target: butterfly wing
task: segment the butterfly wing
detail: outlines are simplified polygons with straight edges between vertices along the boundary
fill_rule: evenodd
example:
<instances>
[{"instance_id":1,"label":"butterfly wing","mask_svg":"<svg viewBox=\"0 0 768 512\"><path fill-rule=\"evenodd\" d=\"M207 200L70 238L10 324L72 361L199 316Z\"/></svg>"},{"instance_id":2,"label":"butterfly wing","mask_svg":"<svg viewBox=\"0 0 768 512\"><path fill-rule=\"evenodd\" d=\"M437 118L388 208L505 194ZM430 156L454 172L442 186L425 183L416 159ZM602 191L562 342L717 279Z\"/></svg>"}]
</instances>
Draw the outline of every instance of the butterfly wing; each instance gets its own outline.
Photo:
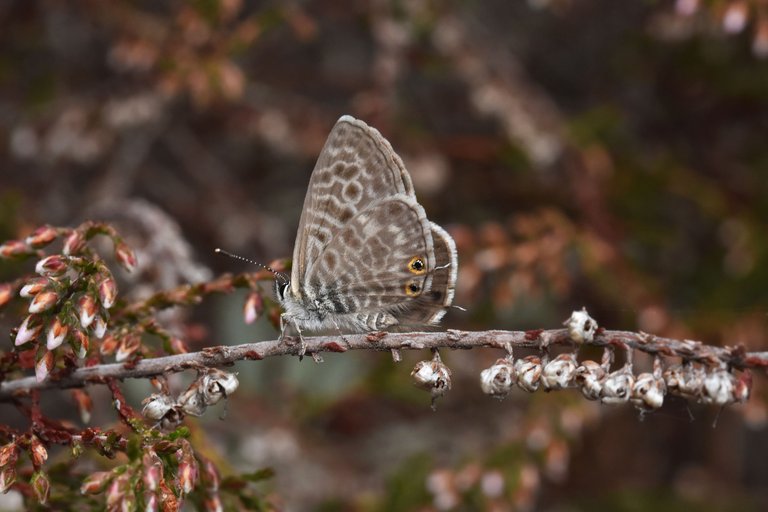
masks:
<instances>
[{"instance_id":1,"label":"butterfly wing","mask_svg":"<svg viewBox=\"0 0 768 512\"><path fill-rule=\"evenodd\" d=\"M455 243L451 236L442 228L434 223L430 223L435 257L435 266L432 273L432 280L430 288L426 291L397 316L399 323L406 325L437 324L442 318L453 301L458 269L458 258Z\"/></svg>"},{"instance_id":2,"label":"butterfly wing","mask_svg":"<svg viewBox=\"0 0 768 512\"><path fill-rule=\"evenodd\" d=\"M325 304L325 310L341 315L363 314L385 311L396 317L398 312L405 310L410 302L430 290L435 259L432 237L432 227L422 207L411 197L401 193L377 202L353 217L335 234L316 259L310 262L306 276L306 283L317 303Z\"/></svg>"},{"instance_id":3,"label":"butterfly wing","mask_svg":"<svg viewBox=\"0 0 768 512\"><path fill-rule=\"evenodd\" d=\"M389 143L377 130L350 116L344 116L339 119L329 135L311 176L298 229L294 251L291 284L293 296L302 297L301 284L307 282L308 273L333 238L333 234L344 228L350 221L373 204L390 196L401 195L415 199L413 186L403 163Z\"/></svg>"}]
</instances>

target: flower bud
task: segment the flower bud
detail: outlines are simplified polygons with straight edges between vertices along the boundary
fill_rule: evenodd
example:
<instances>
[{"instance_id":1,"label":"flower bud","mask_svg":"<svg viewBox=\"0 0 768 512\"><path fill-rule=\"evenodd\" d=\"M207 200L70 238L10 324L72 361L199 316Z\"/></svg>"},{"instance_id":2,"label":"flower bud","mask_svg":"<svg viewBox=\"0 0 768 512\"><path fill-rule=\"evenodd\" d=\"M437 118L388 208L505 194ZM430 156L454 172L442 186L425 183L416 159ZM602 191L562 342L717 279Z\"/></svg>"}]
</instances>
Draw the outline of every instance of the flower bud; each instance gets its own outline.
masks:
<instances>
[{"instance_id":1,"label":"flower bud","mask_svg":"<svg viewBox=\"0 0 768 512\"><path fill-rule=\"evenodd\" d=\"M162 510L167 511L174 511L179 510L181 505L179 502L179 500L173 492L167 485L165 481L161 481L159 488L159 496L160 502L162 506Z\"/></svg>"},{"instance_id":2,"label":"flower bud","mask_svg":"<svg viewBox=\"0 0 768 512\"><path fill-rule=\"evenodd\" d=\"M575 355L570 353L565 353L559 355L545 365L541 377L541 382L543 387L546 391L562 389L570 386L573 382L575 378L578 365Z\"/></svg>"},{"instance_id":3,"label":"flower bud","mask_svg":"<svg viewBox=\"0 0 768 512\"><path fill-rule=\"evenodd\" d=\"M436 350L433 359L429 361L419 361L415 366L411 373L415 385L425 390L429 390L432 396L432 406L434 410L436 399L445 394L451 387L451 372L449 368L442 363L439 353Z\"/></svg>"},{"instance_id":4,"label":"flower bud","mask_svg":"<svg viewBox=\"0 0 768 512\"><path fill-rule=\"evenodd\" d=\"M107 328L107 323L105 319L100 315L95 317L93 327L93 332L94 336L98 339L103 338L106 332Z\"/></svg>"},{"instance_id":5,"label":"flower bud","mask_svg":"<svg viewBox=\"0 0 768 512\"><path fill-rule=\"evenodd\" d=\"M47 332L47 345L48 350L53 350L59 347L65 339L68 332L68 328L56 315L51 323Z\"/></svg>"},{"instance_id":6,"label":"flower bud","mask_svg":"<svg viewBox=\"0 0 768 512\"><path fill-rule=\"evenodd\" d=\"M12 487L15 482L16 478L16 470L15 465L8 465L10 466L0 467L0 493L4 494Z\"/></svg>"},{"instance_id":7,"label":"flower bud","mask_svg":"<svg viewBox=\"0 0 768 512\"><path fill-rule=\"evenodd\" d=\"M86 333L79 329L73 329L71 334L70 341L73 350L78 358L81 359L85 358L87 355L89 350L90 340Z\"/></svg>"},{"instance_id":8,"label":"flower bud","mask_svg":"<svg viewBox=\"0 0 768 512\"><path fill-rule=\"evenodd\" d=\"M507 396L515 382L516 376L513 362L505 358L500 358L492 366L482 371L480 377L482 390L486 394L502 399Z\"/></svg>"},{"instance_id":9,"label":"flower bud","mask_svg":"<svg viewBox=\"0 0 768 512\"><path fill-rule=\"evenodd\" d=\"M181 448L177 450L176 455L178 460L177 481L179 490L184 494L189 494L194 488L197 482L198 476L198 465L194 456L188 443L184 443Z\"/></svg>"},{"instance_id":10,"label":"flower bud","mask_svg":"<svg viewBox=\"0 0 768 512\"><path fill-rule=\"evenodd\" d=\"M108 333L101 341L99 349L101 355L106 356L112 355L116 350L119 344L119 340L112 335Z\"/></svg>"},{"instance_id":11,"label":"flower bud","mask_svg":"<svg viewBox=\"0 0 768 512\"><path fill-rule=\"evenodd\" d=\"M80 490L81 494L100 494L112 480L114 475L111 471L101 471L92 473L86 477L81 485Z\"/></svg>"},{"instance_id":12,"label":"flower bud","mask_svg":"<svg viewBox=\"0 0 768 512\"><path fill-rule=\"evenodd\" d=\"M67 257L60 255L51 255L40 260L35 267L35 271L42 276L58 276L63 274L68 268L68 264Z\"/></svg>"},{"instance_id":13,"label":"flower bud","mask_svg":"<svg viewBox=\"0 0 768 512\"><path fill-rule=\"evenodd\" d=\"M47 226L42 226L34 230L24 241L33 248L40 248L52 242L57 236L57 231L54 227Z\"/></svg>"},{"instance_id":14,"label":"flower bud","mask_svg":"<svg viewBox=\"0 0 768 512\"><path fill-rule=\"evenodd\" d=\"M42 322L37 315L28 315L24 320L19 328L15 338L15 344L17 347L37 338L42 330L43 326Z\"/></svg>"},{"instance_id":15,"label":"flower bud","mask_svg":"<svg viewBox=\"0 0 768 512\"><path fill-rule=\"evenodd\" d=\"M111 275L105 275L98 284L98 290L100 301L107 310L113 306L117 296L117 289L116 284Z\"/></svg>"},{"instance_id":16,"label":"flower bud","mask_svg":"<svg viewBox=\"0 0 768 512\"><path fill-rule=\"evenodd\" d=\"M540 357L532 355L516 361L514 366L517 377L517 383L520 388L528 392L534 392L538 389L542 372L542 363Z\"/></svg>"},{"instance_id":17,"label":"flower bud","mask_svg":"<svg viewBox=\"0 0 768 512\"><path fill-rule=\"evenodd\" d=\"M88 392L83 389L73 389L71 393L79 412L82 423L86 424L90 422L92 409L93 409L93 402Z\"/></svg>"},{"instance_id":18,"label":"flower bud","mask_svg":"<svg viewBox=\"0 0 768 512\"><path fill-rule=\"evenodd\" d=\"M134 270L137 264L136 256L134 252L127 244L123 242L119 242L115 247L115 256L117 260L126 270L130 272Z\"/></svg>"},{"instance_id":19,"label":"flower bud","mask_svg":"<svg viewBox=\"0 0 768 512\"><path fill-rule=\"evenodd\" d=\"M200 385L201 381L197 380L183 393L178 398L177 402L182 411L187 415L199 417L203 415L207 407Z\"/></svg>"},{"instance_id":20,"label":"flower bud","mask_svg":"<svg viewBox=\"0 0 768 512\"><path fill-rule=\"evenodd\" d=\"M11 465L11 466L15 465L18 457L19 448L16 442L11 442L7 444L0 447L0 468Z\"/></svg>"},{"instance_id":21,"label":"flower bud","mask_svg":"<svg viewBox=\"0 0 768 512\"><path fill-rule=\"evenodd\" d=\"M37 500L40 504L45 505L48 499L50 490L50 483L46 474L42 471L37 471L32 476L30 483L36 496Z\"/></svg>"},{"instance_id":22,"label":"flower bud","mask_svg":"<svg viewBox=\"0 0 768 512\"><path fill-rule=\"evenodd\" d=\"M172 337L170 341L170 349L173 354L183 354L189 352L188 348L184 342L184 341L176 337Z\"/></svg>"},{"instance_id":23,"label":"flower bud","mask_svg":"<svg viewBox=\"0 0 768 512\"><path fill-rule=\"evenodd\" d=\"M24 298L32 298L46 288L49 283L48 279L44 277L39 277L31 280L26 283L19 291L19 295Z\"/></svg>"},{"instance_id":24,"label":"flower bud","mask_svg":"<svg viewBox=\"0 0 768 512\"><path fill-rule=\"evenodd\" d=\"M249 294L244 305L244 320L246 324L251 324L259 318L263 312L264 308L263 299L261 293L254 291Z\"/></svg>"},{"instance_id":25,"label":"flower bud","mask_svg":"<svg viewBox=\"0 0 768 512\"><path fill-rule=\"evenodd\" d=\"M144 497L144 509L143 507L144 512L154 512L159 511L159 499L156 493L152 492L145 492Z\"/></svg>"},{"instance_id":26,"label":"flower bud","mask_svg":"<svg viewBox=\"0 0 768 512\"><path fill-rule=\"evenodd\" d=\"M78 300L76 306L81 326L86 329L90 326L95 319L98 310L96 302L90 294L83 294Z\"/></svg>"},{"instance_id":27,"label":"flower bud","mask_svg":"<svg viewBox=\"0 0 768 512\"><path fill-rule=\"evenodd\" d=\"M122 503L125 497L128 485L128 481L131 475L128 473L124 473L113 478L106 491L106 510L122 510Z\"/></svg>"},{"instance_id":28,"label":"flower bud","mask_svg":"<svg viewBox=\"0 0 768 512\"><path fill-rule=\"evenodd\" d=\"M141 340L140 336L133 334L129 334L122 337L119 344L115 358L116 362L121 362L127 359L137 351L141 346Z\"/></svg>"},{"instance_id":29,"label":"flower bud","mask_svg":"<svg viewBox=\"0 0 768 512\"><path fill-rule=\"evenodd\" d=\"M157 454L152 450L144 453L142 457L142 467L143 465L142 479L146 490L153 492L158 489L162 476L162 462Z\"/></svg>"},{"instance_id":30,"label":"flower bud","mask_svg":"<svg viewBox=\"0 0 768 512\"><path fill-rule=\"evenodd\" d=\"M39 313L47 310L53 307L57 302L59 297L58 294L52 291L42 291L33 297L28 310L31 313Z\"/></svg>"},{"instance_id":31,"label":"flower bud","mask_svg":"<svg viewBox=\"0 0 768 512\"><path fill-rule=\"evenodd\" d=\"M0 258L10 258L16 256L28 254L32 252L30 247L23 242L16 240L10 240L0 245Z\"/></svg>"},{"instance_id":32,"label":"flower bud","mask_svg":"<svg viewBox=\"0 0 768 512\"><path fill-rule=\"evenodd\" d=\"M223 512L224 509L218 492L214 492L207 495L203 503L204 510L207 512Z\"/></svg>"},{"instance_id":33,"label":"flower bud","mask_svg":"<svg viewBox=\"0 0 768 512\"><path fill-rule=\"evenodd\" d=\"M599 400L602 390L602 384L606 376L606 371L601 365L591 360L587 360L582 362L576 371L576 381L580 387L583 395L590 400Z\"/></svg>"},{"instance_id":34,"label":"flower bud","mask_svg":"<svg viewBox=\"0 0 768 512\"><path fill-rule=\"evenodd\" d=\"M570 318L564 323L568 330L572 340L578 343L587 343L593 341L598 325L596 321L590 317L585 308L580 311L573 311Z\"/></svg>"},{"instance_id":35,"label":"flower bud","mask_svg":"<svg viewBox=\"0 0 768 512\"><path fill-rule=\"evenodd\" d=\"M53 352L47 350L37 362L35 366L35 374L37 382L43 382L48 376L50 372L53 368L55 360Z\"/></svg>"},{"instance_id":36,"label":"flower bud","mask_svg":"<svg viewBox=\"0 0 768 512\"><path fill-rule=\"evenodd\" d=\"M38 437L33 434L30 439L29 444L30 457L33 464L36 469L38 469L44 464L48 457L47 451L45 447Z\"/></svg>"},{"instance_id":37,"label":"flower bud","mask_svg":"<svg viewBox=\"0 0 768 512\"><path fill-rule=\"evenodd\" d=\"M601 395L601 402L607 404L618 404L623 403L629 400L634 382L634 377L630 365L625 365L624 367L607 375L603 383Z\"/></svg>"},{"instance_id":38,"label":"flower bud","mask_svg":"<svg viewBox=\"0 0 768 512\"><path fill-rule=\"evenodd\" d=\"M85 245L85 239L80 231L76 230L69 235L65 238L62 251L64 255L76 255L81 252Z\"/></svg>"},{"instance_id":39,"label":"flower bud","mask_svg":"<svg viewBox=\"0 0 768 512\"><path fill-rule=\"evenodd\" d=\"M202 462L203 466L203 471L202 475L206 485L206 490L210 492L214 492L218 491L221 479L218 468L216 466L209 458L203 458Z\"/></svg>"},{"instance_id":40,"label":"flower bud","mask_svg":"<svg viewBox=\"0 0 768 512\"><path fill-rule=\"evenodd\" d=\"M0 283L0 308L6 304L10 301L13 296L13 286L9 283Z\"/></svg>"},{"instance_id":41,"label":"flower bud","mask_svg":"<svg viewBox=\"0 0 768 512\"><path fill-rule=\"evenodd\" d=\"M634 406L643 411L649 411L658 409L662 407L665 393L666 393L666 385L663 379L651 373L641 373L635 380L633 385L630 399Z\"/></svg>"}]
</instances>

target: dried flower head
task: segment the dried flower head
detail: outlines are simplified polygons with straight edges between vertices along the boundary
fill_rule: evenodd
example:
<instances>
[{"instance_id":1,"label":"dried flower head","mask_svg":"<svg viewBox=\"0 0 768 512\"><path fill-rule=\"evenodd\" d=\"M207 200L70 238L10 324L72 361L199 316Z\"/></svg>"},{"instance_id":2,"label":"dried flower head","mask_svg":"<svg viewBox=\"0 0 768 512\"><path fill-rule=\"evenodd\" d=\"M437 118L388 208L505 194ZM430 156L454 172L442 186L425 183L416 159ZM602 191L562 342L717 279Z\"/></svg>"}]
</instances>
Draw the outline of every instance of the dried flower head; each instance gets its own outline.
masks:
<instances>
[{"instance_id":1,"label":"dried flower head","mask_svg":"<svg viewBox=\"0 0 768 512\"><path fill-rule=\"evenodd\" d=\"M668 368L663 375L668 391L673 394L688 399L692 399L696 400L700 399L704 382L704 370L687 361L680 365L675 365Z\"/></svg>"},{"instance_id":2,"label":"dried flower head","mask_svg":"<svg viewBox=\"0 0 768 512\"><path fill-rule=\"evenodd\" d=\"M204 400L207 405L213 405L219 402L222 398L226 398L235 392L239 386L239 382L235 373L228 372L217 369L209 369L207 373L202 377L201 388Z\"/></svg>"},{"instance_id":3,"label":"dried flower head","mask_svg":"<svg viewBox=\"0 0 768 512\"><path fill-rule=\"evenodd\" d=\"M604 367L595 361L589 360L584 360L576 371L576 381L585 397L590 400L598 400L601 396L603 384L607 373Z\"/></svg>"},{"instance_id":4,"label":"dried flower head","mask_svg":"<svg viewBox=\"0 0 768 512\"><path fill-rule=\"evenodd\" d=\"M492 366L482 371L480 376L481 386L484 393L501 399L507 396L515 382L516 376L513 362L506 358L500 358Z\"/></svg>"},{"instance_id":5,"label":"dried flower head","mask_svg":"<svg viewBox=\"0 0 768 512\"><path fill-rule=\"evenodd\" d=\"M532 355L524 358L516 360L514 366L515 373L517 377L517 385L523 390L529 392L534 392L538 389L543 369L542 363L540 357Z\"/></svg>"},{"instance_id":6,"label":"dried flower head","mask_svg":"<svg viewBox=\"0 0 768 512\"><path fill-rule=\"evenodd\" d=\"M706 404L725 405L736 401L735 394L737 379L731 372L724 369L716 369L706 373L703 378L703 384L701 390L701 401Z\"/></svg>"},{"instance_id":7,"label":"dried flower head","mask_svg":"<svg viewBox=\"0 0 768 512\"><path fill-rule=\"evenodd\" d=\"M602 384L601 401L607 404L619 404L627 402L629 400L634 382L634 377L631 365L627 364L620 369L608 374Z\"/></svg>"},{"instance_id":8,"label":"dried flower head","mask_svg":"<svg viewBox=\"0 0 768 512\"><path fill-rule=\"evenodd\" d=\"M662 378L651 373L645 372L637 376L632 387L630 399L633 405L642 411L649 411L658 409L662 407L666 390L666 383Z\"/></svg>"},{"instance_id":9,"label":"dried flower head","mask_svg":"<svg viewBox=\"0 0 768 512\"><path fill-rule=\"evenodd\" d=\"M153 394L142 401L143 408L142 411L142 415L148 419L158 421L165 417L175 406L177 402L167 395Z\"/></svg>"},{"instance_id":10,"label":"dried flower head","mask_svg":"<svg viewBox=\"0 0 768 512\"><path fill-rule=\"evenodd\" d=\"M416 386L431 392L433 407L436 399L445 394L451 387L451 373L449 368L442 363L439 353L435 350L435 354L432 360L419 361L412 370L411 375Z\"/></svg>"},{"instance_id":11,"label":"dried flower head","mask_svg":"<svg viewBox=\"0 0 768 512\"><path fill-rule=\"evenodd\" d=\"M569 319L563 324L567 327L571 339L578 343L587 343L593 341L598 325L596 321L590 317L585 308L579 311L573 311Z\"/></svg>"},{"instance_id":12,"label":"dried flower head","mask_svg":"<svg viewBox=\"0 0 768 512\"><path fill-rule=\"evenodd\" d=\"M579 365L574 354L570 353L565 353L559 355L547 363L544 367L542 372L541 381L543 388L548 391L561 389L569 387L573 384L576 376L576 370Z\"/></svg>"}]
</instances>

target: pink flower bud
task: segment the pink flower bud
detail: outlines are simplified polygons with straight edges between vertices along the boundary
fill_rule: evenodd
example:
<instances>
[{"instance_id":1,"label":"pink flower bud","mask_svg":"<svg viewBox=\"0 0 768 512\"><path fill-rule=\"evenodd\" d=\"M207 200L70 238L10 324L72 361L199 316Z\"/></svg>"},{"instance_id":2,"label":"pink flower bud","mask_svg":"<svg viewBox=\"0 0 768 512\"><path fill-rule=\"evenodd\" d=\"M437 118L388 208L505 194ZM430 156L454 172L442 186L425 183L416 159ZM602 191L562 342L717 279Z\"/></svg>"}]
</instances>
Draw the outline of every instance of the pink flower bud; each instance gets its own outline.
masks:
<instances>
[{"instance_id":1,"label":"pink flower bud","mask_svg":"<svg viewBox=\"0 0 768 512\"><path fill-rule=\"evenodd\" d=\"M45 225L47 226L42 226L33 231L26 239L26 243L35 248L43 247L51 242L56 238L58 234L55 228Z\"/></svg>"},{"instance_id":2,"label":"pink flower bud","mask_svg":"<svg viewBox=\"0 0 768 512\"><path fill-rule=\"evenodd\" d=\"M55 361L53 352L47 350L43 355L37 362L35 366L35 373L37 382L43 382L48 376L54 365L54 361Z\"/></svg>"},{"instance_id":3,"label":"pink flower bud","mask_svg":"<svg viewBox=\"0 0 768 512\"><path fill-rule=\"evenodd\" d=\"M68 266L67 257L60 255L51 255L39 261L34 270L39 274L45 276L57 276L62 274L67 270Z\"/></svg>"},{"instance_id":4,"label":"pink flower bud","mask_svg":"<svg viewBox=\"0 0 768 512\"><path fill-rule=\"evenodd\" d=\"M145 493L144 500L144 512L155 512L159 510L159 499L156 493Z\"/></svg>"},{"instance_id":5,"label":"pink flower bud","mask_svg":"<svg viewBox=\"0 0 768 512\"><path fill-rule=\"evenodd\" d=\"M137 260L134 252L125 242L121 242L116 245L115 250L115 254L116 258L121 265L129 272L134 270L137 264Z\"/></svg>"},{"instance_id":6,"label":"pink flower bud","mask_svg":"<svg viewBox=\"0 0 768 512\"><path fill-rule=\"evenodd\" d=\"M16 470L14 465L11 465L0 469L0 493L5 493L12 487L15 482L16 478Z\"/></svg>"},{"instance_id":7,"label":"pink flower bud","mask_svg":"<svg viewBox=\"0 0 768 512\"><path fill-rule=\"evenodd\" d=\"M217 491L208 495L205 499L203 505L205 512L223 512L223 506L220 497Z\"/></svg>"},{"instance_id":8,"label":"pink flower bud","mask_svg":"<svg viewBox=\"0 0 768 512\"><path fill-rule=\"evenodd\" d=\"M62 344L68 332L68 327L62 323L58 316L54 318L47 332L47 346L48 350L54 350Z\"/></svg>"},{"instance_id":9,"label":"pink flower bud","mask_svg":"<svg viewBox=\"0 0 768 512\"><path fill-rule=\"evenodd\" d=\"M177 452L177 457L179 457L179 462L177 474L178 488L184 494L189 494L194 488L196 484L198 476L198 467L197 462L191 454L180 449Z\"/></svg>"},{"instance_id":10,"label":"pink flower bud","mask_svg":"<svg viewBox=\"0 0 768 512\"><path fill-rule=\"evenodd\" d=\"M77 302L77 309L81 325L85 330L91 325L95 318L97 313L97 306L96 302L92 296L88 294L85 294L80 297Z\"/></svg>"},{"instance_id":11,"label":"pink flower bud","mask_svg":"<svg viewBox=\"0 0 768 512\"><path fill-rule=\"evenodd\" d=\"M244 305L244 320L246 324L251 324L257 320L261 315L263 313L264 307L262 295L258 292L251 292L248 296Z\"/></svg>"},{"instance_id":12,"label":"pink flower bud","mask_svg":"<svg viewBox=\"0 0 768 512\"><path fill-rule=\"evenodd\" d=\"M107 510L121 510L121 503L124 499L129 477L129 473L123 473L112 480L106 492L106 500Z\"/></svg>"},{"instance_id":13,"label":"pink flower bud","mask_svg":"<svg viewBox=\"0 0 768 512\"><path fill-rule=\"evenodd\" d=\"M102 316L96 316L94 321L93 332L94 336L98 339L103 338L106 332L107 328L107 323Z\"/></svg>"},{"instance_id":14,"label":"pink flower bud","mask_svg":"<svg viewBox=\"0 0 768 512\"><path fill-rule=\"evenodd\" d=\"M33 474L30 483L40 504L46 504L49 496L50 488L50 483L45 473L41 471L38 471Z\"/></svg>"},{"instance_id":15,"label":"pink flower bud","mask_svg":"<svg viewBox=\"0 0 768 512\"><path fill-rule=\"evenodd\" d=\"M8 303L11 299L13 295L13 286L9 283L0 283L0 307L1 307Z\"/></svg>"},{"instance_id":16,"label":"pink flower bud","mask_svg":"<svg viewBox=\"0 0 768 512\"><path fill-rule=\"evenodd\" d=\"M36 338L41 332L43 327L42 323L37 315L28 315L22 323L16 335L15 341L15 345L18 346L22 345Z\"/></svg>"},{"instance_id":17,"label":"pink flower bud","mask_svg":"<svg viewBox=\"0 0 768 512\"><path fill-rule=\"evenodd\" d=\"M24 242L16 240L10 240L0 245L0 257L5 258L9 258L20 255L29 254L31 250Z\"/></svg>"},{"instance_id":18,"label":"pink flower bud","mask_svg":"<svg viewBox=\"0 0 768 512\"><path fill-rule=\"evenodd\" d=\"M107 485L111 482L113 475L112 471L103 471L99 472L95 472L86 477L81 485L80 490L81 494L98 494L104 491Z\"/></svg>"},{"instance_id":19,"label":"pink flower bud","mask_svg":"<svg viewBox=\"0 0 768 512\"><path fill-rule=\"evenodd\" d=\"M202 462L203 464L203 478L206 484L206 489L210 492L214 492L218 491L220 483L220 474L218 469L214 463L208 458L204 458Z\"/></svg>"},{"instance_id":20,"label":"pink flower bud","mask_svg":"<svg viewBox=\"0 0 768 512\"><path fill-rule=\"evenodd\" d=\"M189 352L188 348L184 342L184 341L178 338L173 337L170 342L171 350L173 354L183 354Z\"/></svg>"},{"instance_id":21,"label":"pink flower bud","mask_svg":"<svg viewBox=\"0 0 768 512\"><path fill-rule=\"evenodd\" d=\"M159 496L163 511L174 511L179 510L181 504L176 496L167 485L164 480L160 482L159 492Z\"/></svg>"},{"instance_id":22,"label":"pink flower bud","mask_svg":"<svg viewBox=\"0 0 768 512\"><path fill-rule=\"evenodd\" d=\"M79 329L73 329L71 339L70 337L70 342L74 351L78 358L82 359L85 358L89 350L90 340L87 334Z\"/></svg>"},{"instance_id":23,"label":"pink flower bud","mask_svg":"<svg viewBox=\"0 0 768 512\"><path fill-rule=\"evenodd\" d=\"M158 456L154 451L144 452L142 459L143 470L142 478L146 490L153 492L158 489L159 484L162 478L162 462Z\"/></svg>"},{"instance_id":24,"label":"pink flower bud","mask_svg":"<svg viewBox=\"0 0 768 512\"><path fill-rule=\"evenodd\" d=\"M116 284L111 275L107 275L99 282L98 287L99 298L103 306L107 309L111 308L116 299L117 293L117 289Z\"/></svg>"},{"instance_id":25,"label":"pink flower bud","mask_svg":"<svg viewBox=\"0 0 768 512\"><path fill-rule=\"evenodd\" d=\"M31 459L33 464L35 468L38 468L44 464L48 457L47 451L45 447L38 437L32 434L29 445Z\"/></svg>"},{"instance_id":26,"label":"pink flower bud","mask_svg":"<svg viewBox=\"0 0 768 512\"><path fill-rule=\"evenodd\" d=\"M85 245L85 240L81 232L74 230L71 234L67 236L64 242L62 252L66 255L75 255L81 252Z\"/></svg>"},{"instance_id":27,"label":"pink flower bud","mask_svg":"<svg viewBox=\"0 0 768 512\"><path fill-rule=\"evenodd\" d=\"M112 355L116 350L120 341L110 334L105 337L101 342L99 350L101 355L106 356Z\"/></svg>"},{"instance_id":28,"label":"pink flower bud","mask_svg":"<svg viewBox=\"0 0 768 512\"><path fill-rule=\"evenodd\" d=\"M17 444L15 442L11 442L1 447L0 448L0 468L10 465L15 465L16 461L17 461L19 449Z\"/></svg>"},{"instance_id":29,"label":"pink flower bud","mask_svg":"<svg viewBox=\"0 0 768 512\"><path fill-rule=\"evenodd\" d=\"M93 402L89 394L84 389L75 389L71 392L74 400L77 406L82 422L86 424L89 423L93 406Z\"/></svg>"},{"instance_id":30,"label":"pink flower bud","mask_svg":"<svg viewBox=\"0 0 768 512\"><path fill-rule=\"evenodd\" d=\"M127 359L141 347L141 338L136 335L126 335L120 341L115 358L116 362L121 362Z\"/></svg>"},{"instance_id":31,"label":"pink flower bud","mask_svg":"<svg viewBox=\"0 0 768 512\"><path fill-rule=\"evenodd\" d=\"M24 298L31 298L33 297L45 289L45 287L49 284L49 280L44 277L38 277L40 278L35 278L29 281L23 286L19 292L19 295Z\"/></svg>"},{"instance_id":32,"label":"pink flower bud","mask_svg":"<svg viewBox=\"0 0 768 512\"><path fill-rule=\"evenodd\" d=\"M52 291L43 291L34 296L27 311L31 313L39 313L48 310L56 304L58 300L58 294Z\"/></svg>"}]
</instances>

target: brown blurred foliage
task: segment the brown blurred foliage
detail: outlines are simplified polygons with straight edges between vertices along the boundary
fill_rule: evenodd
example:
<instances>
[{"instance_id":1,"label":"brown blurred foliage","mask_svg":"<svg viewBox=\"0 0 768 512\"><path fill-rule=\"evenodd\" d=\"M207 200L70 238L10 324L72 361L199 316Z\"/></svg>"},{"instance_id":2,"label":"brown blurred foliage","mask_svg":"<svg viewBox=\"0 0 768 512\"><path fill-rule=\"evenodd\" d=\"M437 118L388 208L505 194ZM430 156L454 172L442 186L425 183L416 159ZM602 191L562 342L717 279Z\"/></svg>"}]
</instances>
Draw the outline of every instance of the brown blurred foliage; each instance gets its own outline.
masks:
<instances>
[{"instance_id":1,"label":"brown blurred foliage","mask_svg":"<svg viewBox=\"0 0 768 512\"><path fill-rule=\"evenodd\" d=\"M768 347L767 147L764 138L768 116L768 20L764 1L672 1L550 0L307 2L70 0L58 2L10 0L0 6L0 239L25 237L37 224L76 225L86 219L112 221L138 253L138 277L118 276L137 297L243 266L212 255L217 246L266 262L290 254L308 176L329 129L341 114L351 114L378 128L404 158L428 215L455 236L461 261L456 302L469 310L451 312L445 322L450 328L552 328L583 304L602 325L757 349ZM704 407L692 409L675 401L640 421L631 407L601 408L571 392L514 396L501 404L480 395L477 374L500 354L478 351L442 355L454 374L453 390L432 414L426 397L410 387L407 374L416 354L396 366L383 354L339 354L320 365L292 360L242 363L240 392L229 403L226 423L206 418L197 436L213 457L244 471L273 466L272 502L294 510L645 510L759 510L768 506L765 378L757 374L752 402L720 412ZM266 320L246 329L239 314L242 302L219 301L167 319L192 348L276 336ZM4 332L11 328L11 318L0 317Z\"/></svg>"}]
</instances>

